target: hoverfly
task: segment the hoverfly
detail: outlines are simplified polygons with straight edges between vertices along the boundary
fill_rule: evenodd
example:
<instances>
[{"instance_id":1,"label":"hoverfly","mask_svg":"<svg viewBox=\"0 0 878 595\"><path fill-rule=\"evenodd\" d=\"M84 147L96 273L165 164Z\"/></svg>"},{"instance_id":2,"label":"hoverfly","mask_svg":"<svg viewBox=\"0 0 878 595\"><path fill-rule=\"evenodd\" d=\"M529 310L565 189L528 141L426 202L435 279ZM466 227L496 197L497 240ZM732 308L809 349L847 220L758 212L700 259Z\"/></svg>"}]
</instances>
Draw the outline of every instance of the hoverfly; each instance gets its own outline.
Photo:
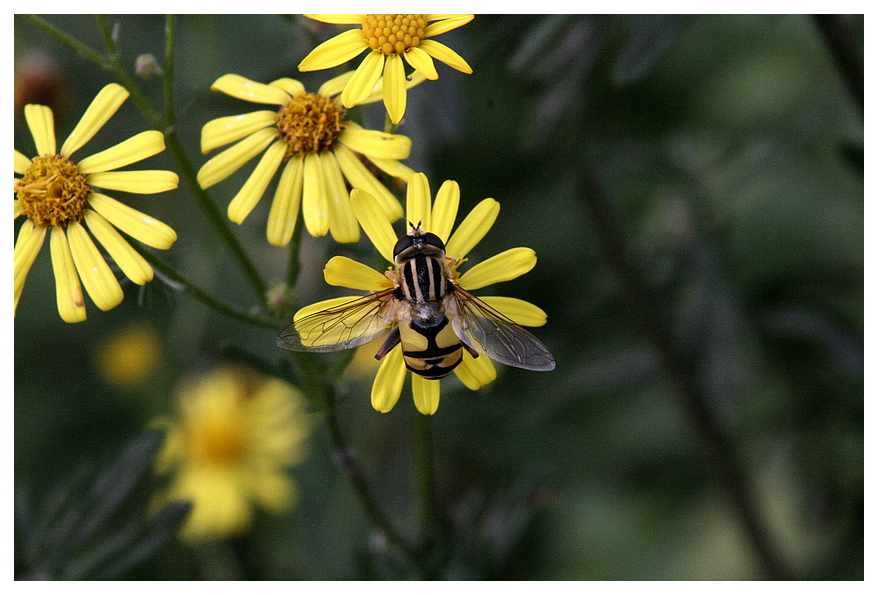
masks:
<instances>
[{"instance_id":1,"label":"hoverfly","mask_svg":"<svg viewBox=\"0 0 878 595\"><path fill-rule=\"evenodd\" d=\"M453 279L451 258L446 256L444 242L436 235L421 229L418 224L398 240L393 251L396 269L385 274L394 282L394 287L372 293L298 319L280 334L276 344L289 350L323 352L353 348L373 340L390 328L390 332L374 356L379 360L401 342L405 366L412 372L428 379L439 379L449 374L461 362L464 348L474 357L484 355L505 364L529 370L548 371L555 368L554 358L541 341L507 317L460 287Z\"/></svg>"}]
</instances>

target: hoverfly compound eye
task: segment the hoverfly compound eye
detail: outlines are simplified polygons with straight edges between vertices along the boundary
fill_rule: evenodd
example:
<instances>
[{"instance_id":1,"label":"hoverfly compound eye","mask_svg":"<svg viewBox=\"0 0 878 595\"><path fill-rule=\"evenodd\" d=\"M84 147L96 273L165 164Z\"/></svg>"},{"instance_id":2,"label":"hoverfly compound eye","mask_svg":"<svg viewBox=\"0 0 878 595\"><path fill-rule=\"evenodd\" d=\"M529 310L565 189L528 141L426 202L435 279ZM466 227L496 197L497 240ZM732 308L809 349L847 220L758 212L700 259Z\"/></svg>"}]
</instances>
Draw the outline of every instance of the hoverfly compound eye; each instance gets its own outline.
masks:
<instances>
[{"instance_id":1,"label":"hoverfly compound eye","mask_svg":"<svg viewBox=\"0 0 878 595\"><path fill-rule=\"evenodd\" d=\"M424 244L437 248L444 251L445 249L444 242L436 235L430 232L426 232L423 237Z\"/></svg>"},{"instance_id":2,"label":"hoverfly compound eye","mask_svg":"<svg viewBox=\"0 0 878 595\"><path fill-rule=\"evenodd\" d=\"M413 240L412 236L404 235L399 239L395 245L393 251L393 255L395 259L398 256L403 252L408 249L413 245Z\"/></svg>"}]
</instances>

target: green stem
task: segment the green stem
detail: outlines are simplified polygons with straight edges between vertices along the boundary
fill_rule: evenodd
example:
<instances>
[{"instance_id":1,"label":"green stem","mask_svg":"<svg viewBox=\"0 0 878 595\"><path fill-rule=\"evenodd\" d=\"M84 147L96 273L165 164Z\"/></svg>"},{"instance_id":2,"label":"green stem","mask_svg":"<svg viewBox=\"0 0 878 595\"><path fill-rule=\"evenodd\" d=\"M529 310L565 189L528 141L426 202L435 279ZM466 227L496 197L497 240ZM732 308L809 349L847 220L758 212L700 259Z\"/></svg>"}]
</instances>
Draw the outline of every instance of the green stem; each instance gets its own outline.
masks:
<instances>
[{"instance_id":1,"label":"green stem","mask_svg":"<svg viewBox=\"0 0 878 595\"><path fill-rule=\"evenodd\" d=\"M241 311L223 302L202 288L188 280L173 267L136 242L131 242L130 245L154 268L171 280L181 285L192 296L214 310L233 318L252 325L274 329L280 331L284 325L275 319L250 314Z\"/></svg>"},{"instance_id":2,"label":"green stem","mask_svg":"<svg viewBox=\"0 0 878 595\"><path fill-rule=\"evenodd\" d=\"M163 93L165 118L169 128L176 122L174 107L173 82L174 78L175 41L176 37L176 19L175 15L166 15L165 24L165 59L163 81Z\"/></svg>"},{"instance_id":3,"label":"green stem","mask_svg":"<svg viewBox=\"0 0 878 595\"><path fill-rule=\"evenodd\" d=\"M300 248L303 224L303 217L299 216L297 220L293 235L290 244L290 248L286 280L287 288L291 290L297 282L301 267L299 262Z\"/></svg>"},{"instance_id":4,"label":"green stem","mask_svg":"<svg viewBox=\"0 0 878 595\"><path fill-rule=\"evenodd\" d=\"M302 376L306 392L319 398L324 410L326 422L337 458L350 481L359 500L372 524L382 531L390 543L400 550L417 566L419 559L419 553L393 526L372 495L364 475L358 463L354 452L345 439L339 421L335 403L335 389L331 382L328 382L314 354L303 352L292 352L292 356Z\"/></svg>"},{"instance_id":5,"label":"green stem","mask_svg":"<svg viewBox=\"0 0 878 595\"><path fill-rule=\"evenodd\" d=\"M436 511L434 477L433 444L432 431L432 417L414 411L414 438L415 466L418 506L422 540L425 548L429 548L436 530Z\"/></svg>"},{"instance_id":6,"label":"green stem","mask_svg":"<svg viewBox=\"0 0 878 595\"><path fill-rule=\"evenodd\" d=\"M32 24L63 45L67 47L86 60L91 62L103 69L110 70L110 63L103 56L78 40L62 32L40 17L33 15L25 15L24 18Z\"/></svg>"},{"instance_id":7,"label":"green stem","mask_svg":"<svg viewBox=\"0 0 878 595\"><path fill-rule=\"evenodd\" d=\"M712 410L709 397L704 392L703 372L700 354L687 350L675 338L677 334L673 326L673 312L664 305L667 301L658 295L642 265L633 254L621 221L613 209L604 189L587 171L580 180L579 196L583 206L592 220L594 230L608 264L620 278L633 315L645 336L656 348L667 376L677 390L706 446L707 455L716 474L718 482L729 498L742 524L743 529L768 577L777 580L789 580L794 578L786 566L780 551L776 548L756 500L755 492L739 459L732 439L722 427Z\"/></svg>"}]
</instances>

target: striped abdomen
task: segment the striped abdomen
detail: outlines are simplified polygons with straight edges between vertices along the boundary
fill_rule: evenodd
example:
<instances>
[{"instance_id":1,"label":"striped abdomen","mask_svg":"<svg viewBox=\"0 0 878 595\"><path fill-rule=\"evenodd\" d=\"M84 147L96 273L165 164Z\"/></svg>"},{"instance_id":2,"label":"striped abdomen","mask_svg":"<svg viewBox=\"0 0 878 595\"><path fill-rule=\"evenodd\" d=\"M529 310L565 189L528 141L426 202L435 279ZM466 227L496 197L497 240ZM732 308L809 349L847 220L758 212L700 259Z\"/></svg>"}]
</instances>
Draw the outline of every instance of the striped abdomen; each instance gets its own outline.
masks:
<instances>
[{"instance_id":1,"label":"striped abdomen","mask_svg":"<svg viewBox=\"0 0 878 595\"><path fill-rule=\"evenodd\" d=\"M451 372L460 362L462 358L462 346L460 340L453 331L448 319L442 314L432 325L425 325L414 319L400 324L399 328L405 365L411 371L425 378L434 379L442 378Z\"/></svg>"}]
</instances>

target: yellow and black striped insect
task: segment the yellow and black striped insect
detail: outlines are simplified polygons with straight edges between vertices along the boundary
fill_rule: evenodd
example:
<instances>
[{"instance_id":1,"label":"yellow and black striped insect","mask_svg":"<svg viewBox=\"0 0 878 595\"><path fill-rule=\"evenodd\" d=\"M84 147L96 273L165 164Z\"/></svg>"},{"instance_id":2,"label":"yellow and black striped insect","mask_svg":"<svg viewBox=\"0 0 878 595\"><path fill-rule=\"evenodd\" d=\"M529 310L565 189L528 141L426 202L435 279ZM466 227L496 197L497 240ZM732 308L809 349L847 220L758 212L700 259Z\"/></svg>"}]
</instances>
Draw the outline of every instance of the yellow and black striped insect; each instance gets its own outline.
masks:
<instances>
[{"instance_id":1,"label":"yellow and black striped insect","mask_svg":"<svg viewBox=\"0 0 878 595\"><path fill-rule=\"evenodd\" d=\"M309 315L297 320L279 335L277 345L290 350L324 352L353 348L373 340L390 328L390 332L374 356L379 360L398 344L402 344L404 363L409 370L427 379L439 379L449 374L463 360L462 348L473 356L484 355L504 364L529 370L548 371L555 368L554 357L537 338L517 324L455 283L452 274L453 259L446 256L444 242L434 234L413 226L411 230L397 241L393 251L396 270L385 274L394 282L394 286Z\"/></svg>"}]
</instances>

